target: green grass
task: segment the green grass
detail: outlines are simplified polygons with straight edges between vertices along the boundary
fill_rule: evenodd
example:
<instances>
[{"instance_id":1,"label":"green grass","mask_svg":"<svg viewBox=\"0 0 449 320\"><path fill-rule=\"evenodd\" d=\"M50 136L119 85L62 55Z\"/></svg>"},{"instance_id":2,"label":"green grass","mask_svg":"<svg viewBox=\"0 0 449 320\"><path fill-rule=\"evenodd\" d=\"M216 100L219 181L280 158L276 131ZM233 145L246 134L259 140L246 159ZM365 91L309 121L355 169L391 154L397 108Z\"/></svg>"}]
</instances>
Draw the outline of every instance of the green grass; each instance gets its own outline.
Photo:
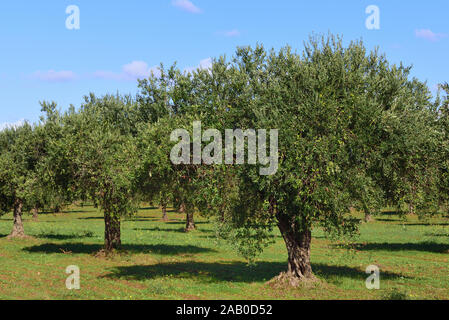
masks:
<instances>
[{"instance_id":1,"label":"green grass","mask_svg":"<svg viewBox=\"0 0 449 320\"><path fill-rule=\"evenodd\" d=\"M123 253L107 258L94 255L102 248L104 227L101 213L92 207L73 207L65 213L41 215L36 223L29 216L25 216L25 231L35 238L22 240L8 240L5 236L10 232L12 225L12 215L0 217L0 299L7 299L358 299L449 299L449 219L440 217L427 221L421 221L414 217L404 221L391 214L377 217L377 221L361 225L359 237L350 244L346 243L335 244L326 239L321 230L313 230L312 265L315 274L321 281L311 288L274 288L266 282L286 269L286 251L281 237L276 233L276 243L268 248L259 258L256 266L249 266L225 243L216 241L212 225L197 216L198 230L187 234L183 232L184 216L170 211L170 222L162 223L160 210L155 208L143 208L135 218L124 221L122 227ZM365 286L365 268L373 264L380 267L381 290L367 290ZM67 275L65 271L68 265L78 265L81 270L81 290L68 290L65 286Z\"/></svg>"}]
</instances>

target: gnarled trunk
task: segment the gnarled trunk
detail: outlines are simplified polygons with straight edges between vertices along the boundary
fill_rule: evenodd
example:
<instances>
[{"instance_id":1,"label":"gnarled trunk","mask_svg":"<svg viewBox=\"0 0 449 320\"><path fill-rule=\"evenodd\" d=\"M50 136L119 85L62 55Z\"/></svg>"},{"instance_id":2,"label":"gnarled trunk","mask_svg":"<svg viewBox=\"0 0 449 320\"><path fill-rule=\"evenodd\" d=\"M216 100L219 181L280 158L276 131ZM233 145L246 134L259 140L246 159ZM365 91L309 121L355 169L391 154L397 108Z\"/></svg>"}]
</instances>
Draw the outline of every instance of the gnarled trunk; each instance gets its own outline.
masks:
<instances>
[{"instance_id":1,"label":"gnarled trunk","mask_svg":"<svg viewBox=\"0 0 449 320\"><path fill-rule=\"evenodd\" d=\"M415 215L416 213L416 209L414 200L416 199L417 189L417 188L415 184L413 184L410 191L411 195L411 196L408 208L408 215Z\"/></svg>"},{"instance_id":2,"label":"gnarled trunk","mask_svg":"<svg viewBox=\"0 0 449 320\"><path fill-rule=\"evenodd\" d=\"M286 218L278 218L278 226L285 242L288 253L288 268L287 275L292 285L296 285L299 280L305 280L314 279L314 278L310 261L311 234L311 230L305 227L302 231L298 232L295 225Z\"/></svg>"},{"instance_id":3,"label":"gnarled trunk","mask_svg":"<svg viewBox=\"0 0 449 320\"><path fill-rule=\"evenodd\" d=\"M186 210L185 205L184 203L181 203L178 210L180 214L181 213L185 213Z\"/></svg>"},{"instance_id":4,"label":"gnarled trunk","mask_svg":"<svg viewBox=\"0 0 449 320\"><path fill-rule=\"evenodd\" d=\"M121 245L121 228L120 219L109 214L105 213L104 217L105 221L105 250L106 252L110 252L114 249L118 249Z\"/></svg>"},{"instance_id":5,"label":"gnarled trunk","mask_svg":"<svg viewBox=\"0 0 449 320\"><path fill-rule=\"evenodd\" d=\"M409 203L409 206L408 215L414 215L416 214L415 207L413 203Z\"/></svg>"},{"instance_id":6,"label":"gnarled trunk","mask_svg":"<svg viewBox=\"0 0 449 320\"><path fill-rule=\"evenodd\" d=\"M162 211L163 215L162 219L164 222L168 221L167 208L165 204L163 204L162 207Z\"/></svg>"},{"instance_id":7,"label":"gnarled trunk","mask_svg":"<svg viewBox=\"0 0 449 320\"><path fill-rule=\"evenodd\" d=\"M13 229L9 237L13 238L18 237L25 237L25 233L22 218L22 213L23 205L22 201L17 199L14 204L14 211L13 216L14 218Z\"/></svg>"},{"instance_id":8,"label":"gnarled trunk","mask_svg":"<svg viewBox=\"0 0 449 320\"><path fill-rule=\"evenodd\" d=\"M368 212L365 212L365 216L364 218L365 222L372 222L374 220L372 214Z\"/></svg>"},{"instance_id":9,"label":"gnarled trunk","mask_svg":"<svg viewBox=\"0 0 449 320\"><path fill-rule=\"evenodd\" d=\"M34 221L37 221L38 219L38 208L36 207L31 210L32 212L32 217Z\"/></svg>"},{"instance_id":10,"label":"gnarled trunk","mask_svg":"<svg viewBox=\"0 0 449 320\"><path fill-rule=\"evenodd\" d=\"M371 222L374 220L373 215L372 217L372 212L369 207L365 204L364 203L363 208L365 215L364 220L366 223Z\"/></svg>"},{"instance_id":11,"label":"gnarled trunk","mask_svg":"<svg viewBox=\"0 0 449 320\"><path fill-rule=\"evenodd\" d=\"M187 213L186 218L186 227L185 231L188 232L194 230L195 230L194 215L193 213Z\"/></svg>"}]
</instances>

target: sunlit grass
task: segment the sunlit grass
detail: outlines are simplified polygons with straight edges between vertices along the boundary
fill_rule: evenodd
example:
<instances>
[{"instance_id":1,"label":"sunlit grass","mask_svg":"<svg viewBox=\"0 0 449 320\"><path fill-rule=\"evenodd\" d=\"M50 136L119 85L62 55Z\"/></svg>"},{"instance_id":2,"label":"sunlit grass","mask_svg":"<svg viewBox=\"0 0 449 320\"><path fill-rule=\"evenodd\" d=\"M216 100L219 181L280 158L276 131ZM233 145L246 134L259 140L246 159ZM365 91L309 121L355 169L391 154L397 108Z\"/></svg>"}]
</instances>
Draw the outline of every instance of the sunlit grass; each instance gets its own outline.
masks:
<instances>
[{"instance_id":1,"label":"sunlit grass","mask_svg":"<svg viewBox=\"0 0 449 320\"><path fill-rule=\"evenodd\" d=\"M109 258L100 257L95 255L103 246L104 226L101 212L90 206L73 207L64 213L41 215L36 223L29 216L25 216L25 231L35 238L23 240L9 240L5 238L12 226L11 215L0 217L0 299L394 299L398 298L417 299L449 299L449 219L440 217L427 221L420 221L415 216L405 221L388 214L378 217L376 222L361 225L359 237L349 242L331 243L320 230L314 230L312 249L312 261L314 273L322 280L314 288L276 289L265 283L286 269L286 251L281 237L276 233L276 243L267 249L259 259L256 266L250 266L225 243L216 241L212 225L205 220L197 217L197 231L187 234L183 232L185 216L169 211L170 221L165 223L161 221L161 211L156 208L143 208L135 218L124 220L122 227L123 252ZM69 291L65 286L66 275L65 270L68 265L78 265L81 270L81 290ZM365 268L373 264L380 267L381 290L367 290L365 286Z\"/></svg>"}]
</instances>

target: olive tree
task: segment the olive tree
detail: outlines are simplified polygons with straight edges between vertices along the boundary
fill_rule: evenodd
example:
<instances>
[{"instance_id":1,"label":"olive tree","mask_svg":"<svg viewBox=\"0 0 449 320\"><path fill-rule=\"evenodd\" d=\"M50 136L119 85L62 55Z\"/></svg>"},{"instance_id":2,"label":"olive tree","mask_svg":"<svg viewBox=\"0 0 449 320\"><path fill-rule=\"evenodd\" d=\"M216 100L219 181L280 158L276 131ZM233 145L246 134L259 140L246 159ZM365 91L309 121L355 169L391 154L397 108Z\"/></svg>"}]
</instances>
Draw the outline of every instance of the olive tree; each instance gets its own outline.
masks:
<instances>
[{"instance_id":1,"label":"olive tree","mask_svg":"<svg viewBox=\"0 0 449 320\"><path fill-rule=\"evenodd\" d=\"M397 211L401 214L423 214L435 212L437 208L437 192L436 188L438 178L437 165L439 154L439 147L441 140L441 133L437 125L437 110L431 100L431 94L426 85L415 79L404 83L405 85L397 86L396 91L399 93L395 99L394 109L388 112L388 126L385 131L376 167L379 178L378 182L382 185L388 203L397 207Z\"/></svg>"},{"instance_id":2,"label":"olive tree","mask_svg":"<svg viewBox=\"0 0 449 320\"><path fill-rule=\"evenodd\" d=\"M30 124L26 123L18 127L8 128L0 132L0 215L12 211L14 220L13 227L10 237L25 237L25 232L23 224L22 215L23 211L28 211L35 207L36 203L36 189L38 186L39 177L37 173L40 162L44 155L44 151L34 128Z\"/></svg>"},{"instance_id":3,"label":"olive tree","mask_svg":"<svg viewBox=\"0 0 449 320\"><path fill-rule=\"evenodd\" d=\"M279 169L272 175L261 175L261 164L226 166L233 196L221 197L219 190L212 185L205 189L220 207L227 211L225 216L233 228L243 228L249 231L240 233L245 238L253 237L258 241L266 236L271 228L277 226L285 242L288 255L288 271L283 276L295 285L299 280L314 279L310 260L312 229L319 226L336 235L356 233L358 220L354 219L349 209L355 203L369 203L377 196L375 179L368 170L381 154L383 140L398 121L397 116L413 110L422 108L422 104L415 108L418 96L412 88L422 86L408 79L409 67L390 65L385 57L376 51L367 52L362 42L356 41L344 47L341 39L331 36L322 39L310 38L302 54L295 53L288 47L268 53L261 45L255 48L240 48L230 65L220 58L204 78L209 77L209 91L219 94L224 87L230 93L225 100L226 106L222 111L217 105L211 112L224 114L224 128L257 129L278 129ZM216 182L215 168L206 169L210 182ZM413 125L412 118L403 117L409 127ZM224 78L217 75L220 70L228 76ZM228 86L219 79L225 79L233 85Z\"/></svg>"},{"instance_id":4,"label":"olive tree","mask_svg":"<svg viewBox=\"0 0 449 320\"><path fill-rule=\"evenodd\" d=\"M440 87L446 92L446 96L442 102L439 108L438 124L442 134L441 142L440 146L441 146L438 159L438 171L440 180L438 184L439 190L439 197L440 202L446 205L446 211L449 210L449 144L449 84L445 84Z\"/></svg>"},{"instance_id":5,"label":"olive tree","mask_svg":"<svg viewBox=\"0 0 449 320\"><path fill-rule=\"evenodd\" d=\"M198 193L197 182L198 167L182 164L175 164L171 162L170 157L171 149L174 144L170 139L171 133L178 129L188 129L192 131L191 125L198 106L204 96L201 93L201 82L190 74L182 73L175 65L166 70L161 66L159 75L153 75L147 79L139 81L139 89L137 114L142 123L140 136L142 155L144 162L143 180L141 184L145 193L152 189L154 194L161 194L160 199L164 201L166 206L167 199L171 199L175 207L181 212L186 214L186 232L190 231L195 229L194 214L197 208L196 199ZM147 175L148 171L152 172L151 176Z\"/></svg>"},{"instance_id":6,"label":"olive tree","mask_svg":"<svg viewBox=\"0 0 449 320\"><path fill-rule=\"evenodd\" d=\"M104 211L105 231L105 251L109 252L121 246L121 217L136 213L138 206L136 176L139 164L139 159L134 138L130 133L129 125L132 121L127 121L134 103L118 96L106 96L99 98L91 95L81 107L79 112L73 112L65 117L63 125L65 135L63 141L66 149L65 154L73 174L73 182L76 190L82 190Z\"/></svg>"},{"instance_id":7,"label":"olive tree","mask_svg":"<svg viewBox=\"0 0 449 320\"><path fill-rule=\"evenodd\" d=\"M188 232L195 229L194 214L197 208L196 200L200 191L198 188L198 171L199 167L190 165L173 163L170 156L174 143L170 138L172 132L180 128L186 127L185 123L188 122L188 117L168 117L161 119L157 122L142 126L139 136L138 150L142 162L139 178L140 193L158 195L164 210L170 199L175 207L180 208L180 212L186 214L186 224L185 231ZM163 218L167 219L165 211Z\"/></svg>"}]
</instances>

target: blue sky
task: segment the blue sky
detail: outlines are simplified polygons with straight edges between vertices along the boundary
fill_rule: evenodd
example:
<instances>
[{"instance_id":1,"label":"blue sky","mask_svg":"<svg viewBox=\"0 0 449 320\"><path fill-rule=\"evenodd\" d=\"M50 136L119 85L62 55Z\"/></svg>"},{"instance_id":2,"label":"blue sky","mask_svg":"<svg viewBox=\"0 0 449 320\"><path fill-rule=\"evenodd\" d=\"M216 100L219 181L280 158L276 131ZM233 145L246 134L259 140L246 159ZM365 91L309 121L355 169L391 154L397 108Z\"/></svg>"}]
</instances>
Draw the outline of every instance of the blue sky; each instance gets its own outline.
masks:
<instances>
[{"instance_id":1,"label":"blue sky","mask_svg":"<svg viewBox=\"0 0 449 320\"><path fill-rule=\"evenodd\" d=\"M0 6L0 128L7 123L15 123L22 120L37 121L40 114L39 100L56 101L61 109L65 109L71 104L78 106L82 101L82 97L90 92L100 94L120 92L133 94L137 93L136 78L144 76L162 61L167 66L177 61L179 67L185 69L208 64L209 58L224 54L231 56L237 46L261 43L267 47L279 48L287 44L299 50L312 32L341 34L346 41L362 38L369 49L379 46L392 62L410 64L414 66L412 74L422 80L426 80L433 91L438 83L449 81L449 17L449 0L412 1L354 0L337 1L333 0L304 1L300 0L257 1L253 0L132 0L122 1L86 0L44 0L40 1L2 0ZM66 8L70 5L77 5L80 11L80 30L70 30L66 28ZM380 30L368 30L364 24L369 15L365 11L369 5L376 5L380 11Z\"/></svg>"}]
</instances>

